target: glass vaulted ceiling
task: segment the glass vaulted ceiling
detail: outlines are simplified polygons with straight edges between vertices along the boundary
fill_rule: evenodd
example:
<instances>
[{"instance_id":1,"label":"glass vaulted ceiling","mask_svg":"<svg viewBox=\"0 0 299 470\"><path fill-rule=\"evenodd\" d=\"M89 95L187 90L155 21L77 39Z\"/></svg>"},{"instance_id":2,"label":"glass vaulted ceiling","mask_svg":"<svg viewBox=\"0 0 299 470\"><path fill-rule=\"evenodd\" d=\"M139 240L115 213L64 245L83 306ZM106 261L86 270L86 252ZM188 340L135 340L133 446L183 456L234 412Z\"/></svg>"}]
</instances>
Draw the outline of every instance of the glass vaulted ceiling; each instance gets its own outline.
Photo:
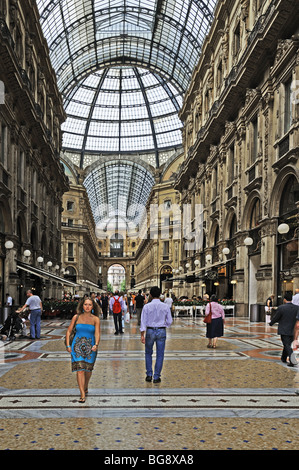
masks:
<instances>
[{"instance_id":1,"label":"glass vaulted ceiling","mask_svg":"<svg viewBox=\"0 0 299 470\"><path fill-rule=\"evenodd\" d=\"M148 70L135 67L115 67L102 69L91 74L74 87L72 95L65 102L65 108L68 118L62 128L64 132L63 145L65 149L74 149L81 152L81 166L85 166L89 159L87 155L98 152L115 154L137 152L148 152L154 150L157 157L155 165L159 166L158 153L160 149L173 148L181 145L181 123L178 117L178 111L182 103L182 98L172 85L162 80L159 74L153 73Z\"/></svg>"},{"instance_id":2,"label":"glass vaulted ceiling","mask_svg":"<svg viewBox=\"0 0 299 470\"><path fill-rule=\"evenodd\" d=\"M73 157L73 163L85 168L99 156L99 165L103 155L113 153L119 158L124 154L140 153L155 154L148 161L159 167L159 153L181 145L181 123L178 117L178 110L182 103L182 98L189 85L192 73L200 57L202 44L211 24L217 0L37 0L42 28L49 47L51 61L57 76L58 85L63 97L67 116L64 126L63 146ZM107 205L107 192L98 192L97 200ZM121 186L116 184L115 191L120 191ZM139 199L136 195L127 200ZM124 172L120 179L127 177Z\"/></svg>"}]
</instances>

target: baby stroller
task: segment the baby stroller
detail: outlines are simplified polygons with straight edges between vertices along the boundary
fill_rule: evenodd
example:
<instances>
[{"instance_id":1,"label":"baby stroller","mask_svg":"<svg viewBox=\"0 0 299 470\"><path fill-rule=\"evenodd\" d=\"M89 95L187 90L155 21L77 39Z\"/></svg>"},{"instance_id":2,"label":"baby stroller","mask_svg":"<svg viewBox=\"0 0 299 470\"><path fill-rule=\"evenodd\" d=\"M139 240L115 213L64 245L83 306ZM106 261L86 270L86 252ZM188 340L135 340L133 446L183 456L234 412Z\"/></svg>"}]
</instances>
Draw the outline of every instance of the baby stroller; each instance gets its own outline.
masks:
<instances>
[{"instance_id":1,"label":"baby stroller","mask_svg":"<svg viewBox=\"0 0 299 470\"><path fill-rule=\"evenodd\" d=\"M8 316L3 325L0 331L0 335L4 335L5 336L10 340L15 340L16 336L14 335L20 334L21 336L23 329L23 324L22 320L18 314L12 311ZM1 336L0 337L0 339L4 339Z\"/></svg>"}]
</instances>

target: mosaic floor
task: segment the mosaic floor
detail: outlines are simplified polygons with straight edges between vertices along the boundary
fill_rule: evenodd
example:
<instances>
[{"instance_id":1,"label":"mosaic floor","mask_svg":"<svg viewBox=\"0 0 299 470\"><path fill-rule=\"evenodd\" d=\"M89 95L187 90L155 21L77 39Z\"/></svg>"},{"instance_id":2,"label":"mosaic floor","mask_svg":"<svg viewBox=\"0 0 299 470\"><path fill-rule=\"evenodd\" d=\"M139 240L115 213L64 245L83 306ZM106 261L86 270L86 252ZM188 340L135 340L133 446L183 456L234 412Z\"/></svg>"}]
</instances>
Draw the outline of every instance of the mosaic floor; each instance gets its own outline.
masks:
<instances>
[{"instance_id":1,"label":"mosaic floor","mask_svg":"<svg viewBox=\"0 0 299 470\"><path fill-rule=\"evenodd\" d=\"M42 338L38 340L20 339L10 342L0 342L0 450L174 450L298 450L299 443L299 366L291 368L280 361L281 345L276 326L270 327L262 323L253 323L248 320L230 317L226 319L225 336L219 340L216 350L208 349L204 324L201 317L193 318L184 317L175 319L168 333L161 384L145 383L144 351L135 317L125 327L125 335L114 336L113 319L102 320L100 348L86 403L80 405L75 373L71 373L70 356L65 350L63 339L69 321L63 319L43 320L42 325Z\"/></svg>"}]
</instances>

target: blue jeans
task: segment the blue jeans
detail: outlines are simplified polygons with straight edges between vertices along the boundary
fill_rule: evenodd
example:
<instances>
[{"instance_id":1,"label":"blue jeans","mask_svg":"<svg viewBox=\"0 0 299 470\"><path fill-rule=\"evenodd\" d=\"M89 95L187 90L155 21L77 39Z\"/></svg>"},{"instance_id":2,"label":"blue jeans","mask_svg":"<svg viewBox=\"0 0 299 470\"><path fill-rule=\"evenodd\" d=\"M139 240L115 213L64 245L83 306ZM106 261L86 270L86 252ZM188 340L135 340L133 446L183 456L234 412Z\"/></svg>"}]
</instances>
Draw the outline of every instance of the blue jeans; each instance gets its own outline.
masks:
<instances>
[{"instance_id":1,"label":"blue jeans","mask_svg":"<svg viewBox=\"0 0 299 470\"><path fill-rule=\"evenodd\" d=\"M41 309L35 309L37 310L32 310L30 313L30 337L39 339L40 338L41 326Z\"/></svg>"},{"instance_id":2,"label":"blue jeans","mask_svg":"<svg viewBox=\"0 0 299 470\"><path fill-rule=\"evenodd\" d=\"M166 336L166 329L158 328L153 329L146 329L145 348L146 376L153 376L154 380L160 378L161 373L163 364ZM156 358L154 376L153 375L152 362L153 346L156 342Z\"/></svg>"}]
</instances>

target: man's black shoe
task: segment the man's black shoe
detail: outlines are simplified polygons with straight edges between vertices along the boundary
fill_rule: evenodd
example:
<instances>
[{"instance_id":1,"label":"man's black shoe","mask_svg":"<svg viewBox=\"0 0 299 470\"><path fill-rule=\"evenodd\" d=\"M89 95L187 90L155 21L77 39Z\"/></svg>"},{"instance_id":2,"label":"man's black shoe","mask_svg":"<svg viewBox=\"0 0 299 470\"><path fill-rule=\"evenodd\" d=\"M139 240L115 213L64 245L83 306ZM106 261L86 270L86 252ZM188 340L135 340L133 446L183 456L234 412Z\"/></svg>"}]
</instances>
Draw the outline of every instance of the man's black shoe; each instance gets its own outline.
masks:
<instances>
[{"instance_id":1,"label":"man's black shoe","mask_svg":"<svg viewBox=\"0 0 299 470\"><path fill-rule=\"evenodd\" d=\"M158 379L154 379L153 382L154 383L160 383L161 382L161 378L156 378Z\"/></svg>"},{"instance_id":2,"label":"man's black shoe","mask_svg":"<svg viewBox=\"0 0 299 470\"><path fill-rule=\"evenodd\" d=\"M152 380L152 376L146 376L146 379L144 379L148 382L151 382Z\"/></svg>"}]
</instances>

